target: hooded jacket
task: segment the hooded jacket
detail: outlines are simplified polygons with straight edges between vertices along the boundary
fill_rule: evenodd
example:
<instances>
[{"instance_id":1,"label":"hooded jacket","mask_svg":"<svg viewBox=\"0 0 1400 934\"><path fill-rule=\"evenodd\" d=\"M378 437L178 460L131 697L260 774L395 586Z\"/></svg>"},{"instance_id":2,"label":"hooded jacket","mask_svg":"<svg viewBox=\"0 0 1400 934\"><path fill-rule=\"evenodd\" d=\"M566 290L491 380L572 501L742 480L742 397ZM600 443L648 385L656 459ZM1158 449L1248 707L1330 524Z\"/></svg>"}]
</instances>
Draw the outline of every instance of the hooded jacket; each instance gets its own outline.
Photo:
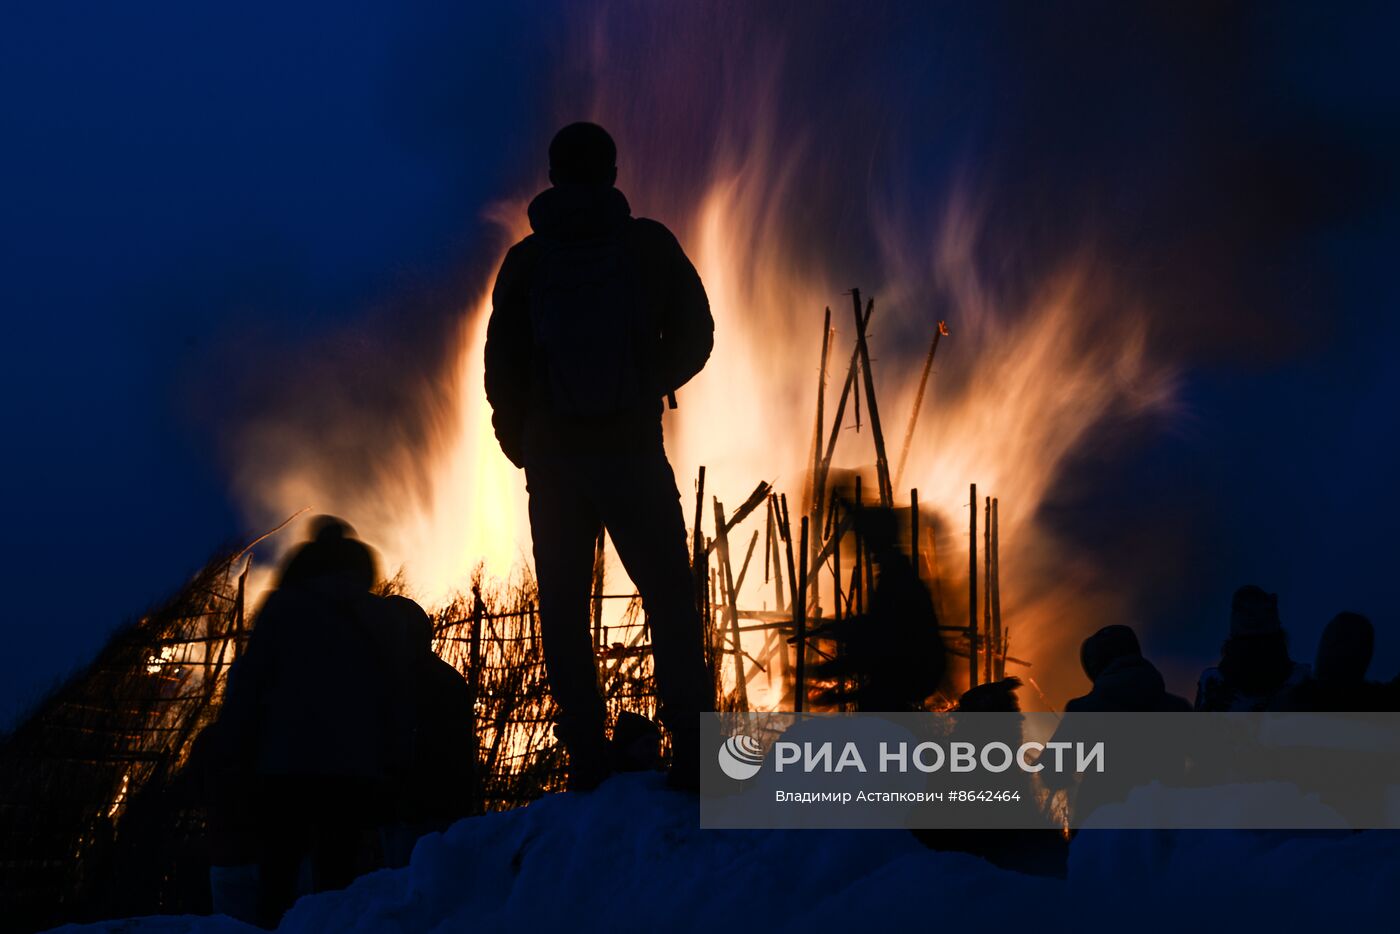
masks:
<instances>
[{"instance_id":1,"label":"hooded jacket","mask_svg":"<svg viewBox=\"0 0 1400 934\"><path fill-rule=\"evenodd\" d=\"M1066 713L1077 712L1187 712L1192 706L1183 698L1167 692L1164 680L1155 666L1140 656L1123 656L1107 663L1095 678L1091 691L1086 695L1068 701L1065 706Z\"/></svg>"},{"instance_id":2,"label":"hooded jacket","mask_svg":"<svg viewBox=\"0 0 1400 934\"><path fill-rule=\"evenodd\" d=\"M526 424L532 416L551 417L549 398L540 391L535 342L531 333L530 300L532 278L544 248L551 240L566 241L615 233L621 235L638 276L641 300L656 326L656 342L648 351L641 380L653 398L640 400L636 411L619 414L619 418L634 425L639 422L659 425L663 398L686 383L704 367L713 346L713 320L701 280L672 233L657 221L632 217L627 200L617 188L594 185L562 185L545 190L532 201L527 212L533 232L508 251L495 281L485 352L485 390L493 412L493 427L503 451L516 466L524 466ZM595 435L599 426L591 425L588 432Z\"/></svg>"},{"instance_id":3,"label":"hooded jacket","mask_svg":"<svg viewBox=\"0 0 1400 934\"><path fill-rule=\"evenodd\" d=\"M329 776L384 780L404 758L407 714L403 701L406 678L404 642L383 599L332 575L272 591L259 613L248 646L231 670L219 721L239 759L250 764L254 774L262 776Z\"/></svg>"},{"instance_id":4,"label":"hooded jacket","mask_svg":"<svg viewBox=\"0 0 1400 934\"><path fill-rule=\"evenodd\" d=\"M1092 689L1087 695L1067 701L1065 715L1051 742L1072 742L1084 740L1084 725L1074 717L1075 713L1149 712L1189 712L1192 706L1183 698L1168 692L1163 678L1155 666L1138 654L1119 656L1106 663L1094 679ZM1082 819L1104 804L1122 800L1134 786L1152 781L1176 783L1184 773L1184 764L1166 751L1155 761L1134 763L1132 768L1105 774L1084 773L1074 798L1074 812ZM1039 774L1046 787L1053 789L1070 785L1071 775L1047 770Z\"/></svg>"}]
</instances>

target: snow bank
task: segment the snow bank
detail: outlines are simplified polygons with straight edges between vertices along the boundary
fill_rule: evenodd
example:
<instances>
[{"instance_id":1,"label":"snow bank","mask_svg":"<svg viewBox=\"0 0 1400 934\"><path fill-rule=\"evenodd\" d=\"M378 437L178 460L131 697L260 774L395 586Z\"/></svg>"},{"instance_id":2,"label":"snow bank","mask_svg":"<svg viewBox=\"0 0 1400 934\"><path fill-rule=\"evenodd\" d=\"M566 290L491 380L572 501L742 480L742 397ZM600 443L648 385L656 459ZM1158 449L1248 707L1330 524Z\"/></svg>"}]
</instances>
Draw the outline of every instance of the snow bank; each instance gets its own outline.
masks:
<instances>
[{"instance_id":1,"label":"snow bank","mask_svg":"<svg viewBox=\"0 0 1400 934\"><path fill-rule=\"evenodd\" d=\"M553 794L524 809L467 820L420 841L408 868L371 874L345 891L302 899L284 919L282 932L592 931L782 931L943 929L947 925L1029 924L1035 932L1099 928L1151 930L1209 929L1236 917L1291 930L1326 919L1326 930L1348 920L1379 919L1390 912L1385 899L1400 872L1394 834L1294 834L1085 832L1072 847L1068 881L1030 877L999 870L971 856L926 851L908 834L891 831L705 831L697 828L697 800L665 789L658 775L617 776L591 794ZM129 934L241 934L255 930L221 918L163 918L113 922L81 929Z\"/></svg>"},{"instance_id":2,"label":"snow bank","mask_svg":"<svg viewBox=\"0 0 1400 934\"><path fill-rule=\"evenodd\" d=\"M943 881L959 892L980 889L992 894L1003 888L1004 875L971 856L930 854L905 832L706 831L698 829L697 799L663 789L659 775L618 776L592 793L549 796L525 809L462 822L420 842L407 871L377 874L344 893L302 900L283 923L288 931L411 931L662 930L773 931L826 929L835 924L906 923L928 918L929 892ZM1057 886L1040 880L1019 880L1012 897Z\"/></svg>"}]
</instances>

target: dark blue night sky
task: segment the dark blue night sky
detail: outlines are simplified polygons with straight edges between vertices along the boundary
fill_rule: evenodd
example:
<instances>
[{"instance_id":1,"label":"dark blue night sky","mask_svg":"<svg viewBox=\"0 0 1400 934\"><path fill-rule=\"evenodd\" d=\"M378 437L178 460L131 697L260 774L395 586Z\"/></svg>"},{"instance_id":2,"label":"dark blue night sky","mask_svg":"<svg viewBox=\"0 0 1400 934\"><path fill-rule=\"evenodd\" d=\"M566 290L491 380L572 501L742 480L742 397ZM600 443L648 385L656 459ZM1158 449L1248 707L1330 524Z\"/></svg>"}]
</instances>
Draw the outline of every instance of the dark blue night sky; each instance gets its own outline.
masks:
<instances>
[{"instance_id":1,"label":"dark blue night sky","mask_svg":"<svg viewBox=\"0 0 1400 934\"><path fill-rule=\"evenodd\" d=\"M43 4L7 7L0 31L0 308L4 309L5 489L0 725L8 724L40 691L89 658L114 627L169 592L219 547L249 534L227 490L225 431L239 413L277 393L279 371L358 328L392 334L386 361L432 365L434 340L475 294L495 258L482 207L538 177L540 150L560 112L559 59L589 19L577 5L520 3L451 11L446 4ZM1173 678L1214 660L1233 586L1252 580L1280 593L1284 622L1305 659L1327 617L1345 607L1370 614L1379 628L1375 677L1400 670L1392 565L1400 526L1396 278L1400 95L1393 64L1394 17L1383 4L1351 6L1344 20L1324 4L1160 4L1125 13L1114 4L1014 4L984 9L886 5L856 16L836 5L772 5L761 26L789 45L795 99L838 97L817 111L834 120L858 103L826 66L848 41L886 91L883 109L916 123L923 95L959 101L935 133L906 134L934 189L958 159L981 166L993 220L1031 244L1055 241L1060 218L1090 216L1124 277L1157 301L1161 339L1188 368L1177 422L1086 457L1051 508L1056 523L1138 586L1147 642Z\"/></svg>"}]
</instances>

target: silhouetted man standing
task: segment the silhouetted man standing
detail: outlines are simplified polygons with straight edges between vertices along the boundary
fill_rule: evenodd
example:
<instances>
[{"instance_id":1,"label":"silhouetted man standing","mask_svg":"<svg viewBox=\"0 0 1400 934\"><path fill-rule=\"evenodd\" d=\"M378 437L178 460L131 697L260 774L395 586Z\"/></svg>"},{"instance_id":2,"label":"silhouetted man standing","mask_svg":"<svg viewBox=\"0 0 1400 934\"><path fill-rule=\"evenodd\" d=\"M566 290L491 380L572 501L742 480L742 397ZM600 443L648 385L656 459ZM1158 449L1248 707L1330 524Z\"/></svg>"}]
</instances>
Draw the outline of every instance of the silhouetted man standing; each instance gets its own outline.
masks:
<instances>
[{"instance_id":1,"label":"silhouetted man standing","mask_svg":"<svg viewBox=\"0 0 1400 934\"><path fill-rule=\"evenodd\" d=\"M526 471L545 659L550 685L561 712L557 734L569 752L571 789L594 788L608 773L603 706L588 625L594 544L605 526L649 616L661 717L673 736L672 783L689 787L697 781L698 714L713 703L703 658L702 626L694 600L679 493L662 445L662 400L701 370L713 346L713 322L701 280L674 237L661 223L631 216L629 203L616 187L616 148L608 133L593 123L575 123L561 129L549 146L551 188L536 196L528 211L533 233L509 250L496 280L485 354L485 384L498 440L511 461Z\"/></svg>"}]
</instances>

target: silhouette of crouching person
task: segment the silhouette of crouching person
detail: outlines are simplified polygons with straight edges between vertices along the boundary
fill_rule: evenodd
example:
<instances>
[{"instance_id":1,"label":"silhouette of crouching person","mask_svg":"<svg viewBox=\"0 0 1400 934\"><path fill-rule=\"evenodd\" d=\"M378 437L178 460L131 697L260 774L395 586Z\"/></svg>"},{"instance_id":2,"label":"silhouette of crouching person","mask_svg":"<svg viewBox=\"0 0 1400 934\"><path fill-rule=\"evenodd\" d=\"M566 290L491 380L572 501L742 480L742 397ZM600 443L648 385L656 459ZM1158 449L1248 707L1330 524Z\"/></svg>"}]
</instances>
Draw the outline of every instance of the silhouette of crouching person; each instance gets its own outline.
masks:
<instances>
[{"instance_id":1,"label":"silhouette of crouching person","mask_svg":"<svg viewBox=\"0 0 1400 934\"><path fill-rule=\"evenodd\" d=\"M407 740L406 757L397 765L393 778L393 810L381 834L386 864L392 868L407 865L417 839L426 833L443 830L455 821L480 810L479 767L473 696L461 673L432 650L433 632L431 617L414 601L401 595L384 598L401 629L407 655L404 666L407 721L403 726Z\"/></svg>"},{"instance_id":2,"label":"silhouette of crouching person","mask_svg":"<svg viewBox=\"0 0 1400 934\"><path fill-rule=\"evenodd\" d=\"M605 526L648 615L662 720L673 736L672 784L692 788L698 781L699 712L713 707L712 690L703 659L703 629L694 598L679 492L662 444L662 400L701 370L713 346L713 321L701 281L673 235L656 221L633 217L626 198L616 188L616 148L603 128L582 122L562 128L549 147L551 188L537 196L528 209L533 233L509 250L497 277L485 352L485 387L504 454L526 471L544 654L549 684L560 711L556 734L568 751L570 788L591 789L609 774L604 712L589 625L594 543Z\"/></svg>"}]
</instances>

